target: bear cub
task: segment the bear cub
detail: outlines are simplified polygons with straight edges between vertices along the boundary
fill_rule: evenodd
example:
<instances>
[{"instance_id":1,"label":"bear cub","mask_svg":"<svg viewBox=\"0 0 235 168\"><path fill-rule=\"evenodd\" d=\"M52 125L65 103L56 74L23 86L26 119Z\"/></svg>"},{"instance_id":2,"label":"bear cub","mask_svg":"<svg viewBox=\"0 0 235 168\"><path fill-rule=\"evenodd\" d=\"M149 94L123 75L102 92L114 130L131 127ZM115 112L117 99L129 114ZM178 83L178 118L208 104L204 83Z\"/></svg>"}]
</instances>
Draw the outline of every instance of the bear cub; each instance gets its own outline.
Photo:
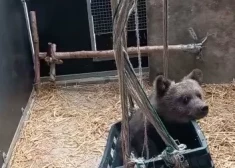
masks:
<instances>
[{"instance_id":1,"label":"bear cub","mask_svg":"<svg viewBox=\"0 0 235 168\"><path fill-rule=\"evenodd\" d=\"M189 122L193 120L198 120L203 118L207 116L209 110L208 106L204 100L203 92L201 86L203 78L203 74L201 70L195 68L194 70L177 83L160 75L155 78L153 85L153 90L149 98L151 104L157 111L159 116L165 124L173 125L176 124L184 124ZM136 157L141 157L143 153L144 137L144 116L139 108L136 112L134 112L129 122L130 128L130 144L131 152L135 152L134 153ZM161 150L156 147L155 143L157 140L153 138L157 133L155 129L151 123L147 121L146 125L148 134L149 158L156 156L156 150L160 155ZM122 156L121 141L119 137L118 139L116 151L117 151L118 158L121 158L118 165L120 166L124 164L122 164ZM146 157L145 153L143 156Z\"/></svg>"}]
</instances>

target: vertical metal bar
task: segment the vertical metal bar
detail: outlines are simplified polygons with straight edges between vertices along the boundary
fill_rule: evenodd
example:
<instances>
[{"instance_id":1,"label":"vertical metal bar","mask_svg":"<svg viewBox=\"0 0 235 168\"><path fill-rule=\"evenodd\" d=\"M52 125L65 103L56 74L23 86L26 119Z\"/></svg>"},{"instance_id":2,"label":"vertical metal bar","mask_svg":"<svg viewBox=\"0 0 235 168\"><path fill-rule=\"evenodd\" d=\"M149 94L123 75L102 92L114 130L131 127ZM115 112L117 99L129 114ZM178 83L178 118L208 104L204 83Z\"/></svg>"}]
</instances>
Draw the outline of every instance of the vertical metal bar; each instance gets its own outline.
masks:
<instances>
[{"instance_id":1,"label":"vertical metal bar","mask_svg":"<svg viewBox=\"0 0 235 168\"><path fill-rule=\"evenodd\" d=\"M97 50L96 45L96 40L95 36L94 27L93 19L91 11L91 0L86 0L87 4L87 10L88 16L89 28L90 32L89 30L90 33L91 45L92 50L95 51Z\"/></svg>"},{"instance_id":2,"label":"vertical metal bar","mask_svg":"<svg viewBox=\"0 0 235 168\"><path fill-rule=\"evenodd\" d=\"M35 78L35 89L37 92L40 86L40 66L39 51L40 53L39 48L39 40L37 28L36 14L35 11L31 11L30 14L31 19L32 33L33 40L35 53L34 56L34 60L35 60L34 64Z\"/></svg>"},{"instance_id":3,"label":"vertical metal bar","mask_svg":"<svg viewBox=\"0 0 235 168\"><path fill-rule=\"evenodd\" d=\"M34 51L35 53L34 48L32 36L30 24L28 12L27 4L25 0L21 0L24 10L25 17L26 21L27 28L28 30L29 38L31 49L33 62L34 64Z\"/></svg>"},{"instance_id":4,"label":"vertical metal bar","mask_svg":"<svg viewBox=\"0 0 235 168\"><path fill-rule=\"evenodd\" d=\"M167 79L168 75L168 59L169 55L168 50L168 0L163 0L163 44L164 48L163 53L163 67L164 75Z\"/></svg>"}]
</instances>

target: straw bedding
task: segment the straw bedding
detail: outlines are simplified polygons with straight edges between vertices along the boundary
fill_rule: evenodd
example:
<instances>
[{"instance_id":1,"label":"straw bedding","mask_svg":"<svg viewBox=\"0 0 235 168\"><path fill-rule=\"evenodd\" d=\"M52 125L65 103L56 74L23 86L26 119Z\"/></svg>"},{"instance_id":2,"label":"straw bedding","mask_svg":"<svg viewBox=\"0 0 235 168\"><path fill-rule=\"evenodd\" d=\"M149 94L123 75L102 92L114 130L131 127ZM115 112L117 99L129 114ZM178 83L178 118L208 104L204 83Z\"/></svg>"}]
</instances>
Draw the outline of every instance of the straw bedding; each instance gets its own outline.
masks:
<instances>
[{"instance_id":1,"label":"straw bedding","mask_svg":"<svg viewBox=\"0 0 235 168\"><path fill-rule=\"evenodd\" d=\"M98 166L106 143L106 140L111 124L120 119L120 103L118 89L118 83L109 83L97 85L79 85L71 87L58 87L44 86L36 97L32 109L30 109L30 115L29 120L25 121L23 130L14 150L10 165L11 168L66 168L74 167L93 168ZM208 141L210 151L217 168L235 168L235 114L235 85L231 84L225 85L207 85L203 87L206 94L206 99L210 106L210 113L208 117L199 122ZM146 90L148 94L151 87L146 82Z\"/></svg>"}]
</instances>

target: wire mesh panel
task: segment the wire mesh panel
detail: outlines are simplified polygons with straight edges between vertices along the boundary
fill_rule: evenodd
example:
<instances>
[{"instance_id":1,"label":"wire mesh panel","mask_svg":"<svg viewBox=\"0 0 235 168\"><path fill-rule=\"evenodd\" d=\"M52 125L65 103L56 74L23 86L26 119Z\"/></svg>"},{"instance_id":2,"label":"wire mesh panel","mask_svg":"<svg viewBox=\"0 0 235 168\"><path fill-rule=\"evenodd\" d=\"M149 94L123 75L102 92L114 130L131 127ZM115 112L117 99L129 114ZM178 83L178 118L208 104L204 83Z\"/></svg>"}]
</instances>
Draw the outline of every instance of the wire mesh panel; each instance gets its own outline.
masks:
<instances>
[{"instance_id":1,"label":"wire mesh panel","mask_svg":"<svg viewBox=\"0 0 235 168\"><path fill-rule=\"evenodd\" d=\"M91 0L91 9L93 20L94 27L94 31L96 35L107 34L112 33L112 15L111 0ZM142 30L146 30L147 26L146 25L146 5L145 0L138 0L138 7L139 25L139 29ZM135 21L134 12L133 12L130 17L128 24L128 31L132 31L135 30Z\"/></svg>"},{"instance_id":2,"label":"wire mesh panel","mask_svg":"<svg viewBox=\"0 0 235 168\"><path fill-rule=\"evenodd\" d=\"M111 33L112 31L112 15L111 4L111 0L91 0L91 10L93 19L94 29L96 35L103 34Z\"/></svg>"},{"instance_id":3,"label":"wire mesh panel","mask_svg":"<svg viewBox=\"0 0 235 168\"><path fill-rule=\"evenodd\" d=\"M137 5L138 11L139 26L139 30L145 30L147 29L146 16L146 4L145 0L138 0L138 7ZM129 19L128 26L128 31L134 31L135 29L135 12L133 12L130 17Z\"/></svg>"}]
</instances>

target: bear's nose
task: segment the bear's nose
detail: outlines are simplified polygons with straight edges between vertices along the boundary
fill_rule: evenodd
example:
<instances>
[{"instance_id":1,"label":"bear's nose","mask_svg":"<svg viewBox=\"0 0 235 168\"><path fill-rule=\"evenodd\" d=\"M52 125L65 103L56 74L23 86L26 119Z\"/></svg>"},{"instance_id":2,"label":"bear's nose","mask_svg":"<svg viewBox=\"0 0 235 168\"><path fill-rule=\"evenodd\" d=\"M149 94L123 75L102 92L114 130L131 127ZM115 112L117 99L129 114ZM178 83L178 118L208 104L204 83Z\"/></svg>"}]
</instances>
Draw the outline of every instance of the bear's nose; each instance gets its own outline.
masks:
<instances>
[{"instance_id":1,"label":"bear's nose","mask_svg":"<svg viewBox=\"0 0 235 168\"><path fill-rule=\"evenodd\" d=\"M201 111L203 114L207 114L208 112L209 107L206 105L207 106L203 106L201 109Z\"/></svg>"}]
</instances>

